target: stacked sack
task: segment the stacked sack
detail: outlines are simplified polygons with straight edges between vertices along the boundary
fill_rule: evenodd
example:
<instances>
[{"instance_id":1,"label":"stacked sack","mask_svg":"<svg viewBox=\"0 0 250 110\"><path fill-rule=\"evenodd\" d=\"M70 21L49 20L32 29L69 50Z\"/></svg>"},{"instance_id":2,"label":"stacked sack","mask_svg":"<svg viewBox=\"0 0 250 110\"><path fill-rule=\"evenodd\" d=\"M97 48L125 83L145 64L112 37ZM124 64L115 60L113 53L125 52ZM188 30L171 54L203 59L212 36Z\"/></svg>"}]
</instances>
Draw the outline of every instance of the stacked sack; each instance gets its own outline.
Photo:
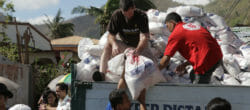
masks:
<instances>
[{"instance_id":1,"label":"stacked sack","mask_svg":"<svg viewBox=\"0 0 250 110\"><path fill-rule=\"evenodd\" d=\"M224 70L221 66L218 71L214 72L214 74L219 81L219 83L213 80L212 84L240 85L250 85L250 58L250 43L245 43L241 40L231 31L230 27L228 27L223 18L215 14L210 13L206 13L200 8L192 6L180 6L176 7L170 8L165 12L161 12L157 10L152 9L147 11L147 14L149 18L149 25L150 31L153 36L152 38L156 39L153 44L160 44L167 43L167 39L168 37L162 29L167 28L163 25L166 15L172 12L178 13L182 18L183 22L188 23L193 23L198 24L202 26L208 30L214 38L216 38L221 48L223 53L224 58L223 56ZM188 76L176 76L172 68L175 68L179 64L185 60L180 56L178 51L175 56L171 59L170 64L166 69L162 71L165 77L168 82L181 83L189 83ZM186 72L189 73L192 67L188 67ZM166 41L158 41L159 38ZM158 48L164 48L160 47L154 46ZM166 37L162 39L161 37ZM161 53L165 50L163 49Z\"/></svg>"},{"instance_id":2,"label":"stacked sack","mask_svg":"<svg viewBox=\"0 0 250 110\"><path fill-rule=\"evenodd\" d=\"M76 64L77 68L77 73L76 80L83 81L93 81L92 76L94 72L99 70L100 61L100 57L102 53L102 51L104 47L104 45L94 45L93 41L89 38L84 38L79 42L78 47L78 56L81 60L80 62Z\"/></svg>"},{"instance_id":3,"label":"stacked sack","mask_svg":"<svg viewBox=\"0 0 250 110\"><path fill-rule=\"evenodd\" d=\"M214 76L216 76L216 79L212 79L212 84L240 85L250 85L250 44L242 41L231 31L230 27L228 27L223 18L215 14L210 13L206 13L200 8L192 6L180 6L176 7L170 8L167 11L163 12L153 9L148 10L146 13L148 17L149 21L150 39L150 46L153 53L159 60L163 54L170 33L167 29L164 23L165 18L170 12L175 12L181 15L183 21L187 23L193 23L198 24L202 26L208 30L214 38L216 38L222 50L223 54L223 59L224 67L219 67L219 69L214 72ZM99 68L100 58L102 52L105 44L107 42L108 32L106 32L99 41L99 44L95 45L93 43L89 38L85 38L79 43L78 47L78 51L79 57L82 61L77 64L78 70L79 80L86 81L92 81L92 76L93 72ZM172 83L190 83L189 76L188 74L181 76L177 76L174 72L175 67L184 62L186 60L177 52L171 59L170 64L167 68L161 71L167 82ZM108 62L108 71L110 74L106 76L107 81L117 82L121 74L121 70L125 68L121 65L124 63L123 55L118 55L120 56L115 57ZM188 73L192 70L192 66L188 66L185 72Z\"/></svg>"}]
</instances>

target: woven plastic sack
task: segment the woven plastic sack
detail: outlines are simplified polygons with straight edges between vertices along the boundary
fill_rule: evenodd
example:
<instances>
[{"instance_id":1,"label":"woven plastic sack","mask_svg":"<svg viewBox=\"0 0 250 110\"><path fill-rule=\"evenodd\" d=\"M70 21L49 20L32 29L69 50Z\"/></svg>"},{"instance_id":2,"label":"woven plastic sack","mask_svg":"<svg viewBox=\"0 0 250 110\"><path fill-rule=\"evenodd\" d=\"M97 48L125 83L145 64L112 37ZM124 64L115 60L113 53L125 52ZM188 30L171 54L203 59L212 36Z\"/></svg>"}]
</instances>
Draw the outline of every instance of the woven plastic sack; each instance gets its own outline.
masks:
<instances>
[{"instance_id":1,"label":"woven plastic sack","mask_svg":"<svg viewBox=\"0 0 250 110\"><path fill-rule=\"evenodd\" d=\"M137 99L143 89L146 88L146 89L155 84L162 81L166 81L165 80L163 76L160 72L158 68L151 59L148 58L143 56L134 56L133 54L134 50L129 48L125 52L127 59L126 57L125 66L125 78L127 86L130 92L133 99Z\"/></svg>"}]
</instances>

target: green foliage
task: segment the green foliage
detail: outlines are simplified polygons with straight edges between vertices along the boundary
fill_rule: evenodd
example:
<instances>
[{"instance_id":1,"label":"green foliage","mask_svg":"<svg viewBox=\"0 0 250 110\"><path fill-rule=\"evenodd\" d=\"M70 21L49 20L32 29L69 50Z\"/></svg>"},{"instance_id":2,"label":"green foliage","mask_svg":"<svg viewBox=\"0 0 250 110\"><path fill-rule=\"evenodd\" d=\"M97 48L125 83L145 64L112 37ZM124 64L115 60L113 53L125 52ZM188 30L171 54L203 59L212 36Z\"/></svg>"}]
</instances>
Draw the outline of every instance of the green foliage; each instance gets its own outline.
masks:
<instances>
[{"instance_id":1,"label":"green foliage","mask_svg":"<svg viewBox=\"0 0 250 110\"><path fill-rule=\"evenodd\" d=\"M11 1L10 3L8 0L8 2L5 0L0 0L0 11L1 11L5 14L6 22L11 21L13 17L12 18L12 13L15 12L14 7L14 6Z\"/></svg>"},{"instance_id":2,"label":"green foliage","mask_svg":"<svg viewBox=\"0 0 250 110\"><path fill-rule=\"evenodd\" d=\"M53 19L52 21L48 19L49 20L44 21L48 28L49 28L50 32L49 34L50 38L60 38L68 36L72 36L74 32L74 24L70 23L62 23L64 22L64 18L62 17L61 16L61 10L59 9L56 15Z\"/></svg>"},{"instance_id":3,"label":"green foliage","mask_svg":"<svg viewBox=\"0 0 250 110\"><path fill-rule=\"evenodd\" d=\"M205 11L208 12L214 13L219 15L223 17L225 17L224 18L226 22L229 26L244 25L249 25L249 23L250 19L248 19L250 15L250 4L249 0L215 0L215 1L206 6L205 7Z\"/></svg>"},{"instance_id":4,"label":"green foliage","mask_svg":"<svg viewBox=\"0 0 250 110\"><path fill-rule=\"evenodd\" d=\"M18 56L17 52L18 52L16 45L10 42L10 40L6 35L4 32L4 28L1 28L3 29L1 34L0 32L0 38L2 38L2 41L0 41L0 54L6 57L10 60L14 62L18 61Z\"/></svg>"},{"instance_id":5,"label":"green foliage","mask_svg":"<svg viewBox=\"0 0 250 110\"><path fill-rule=\"evenodd\" d=\"M33 71L32 70L33 75L33 79L32 77L34 83L33 84L34 88L35 88L33 92L34 93L35 101L36 102L38 101L41 95L46 88L49 82L55 78L57 75L58 77L58 66L53 64L43 65L42 65L35 63L36 64L32 65Z\"/></svg>"}]
</instances>

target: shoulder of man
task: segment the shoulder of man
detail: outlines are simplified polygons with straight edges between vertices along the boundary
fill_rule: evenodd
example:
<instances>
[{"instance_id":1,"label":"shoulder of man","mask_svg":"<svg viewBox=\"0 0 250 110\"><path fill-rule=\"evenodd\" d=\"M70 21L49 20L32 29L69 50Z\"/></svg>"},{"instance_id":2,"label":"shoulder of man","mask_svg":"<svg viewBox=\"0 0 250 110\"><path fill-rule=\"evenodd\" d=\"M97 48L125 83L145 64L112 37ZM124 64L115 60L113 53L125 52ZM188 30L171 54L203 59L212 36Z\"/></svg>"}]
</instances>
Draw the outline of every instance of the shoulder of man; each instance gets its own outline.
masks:
<instances>
[{"instance_id":1,"label":"shoulder of man","mask_svg":"<svg viewBox=\"0 0 250 110\"><path fill-rule=\"evenodd\" d=\"M120 9L116 9L112 14L112 16L118 16L122 14L122 10Z\"/></svg>"},{"instance_id":2,"label":"shoulder of man","mask_svg":"<svg viewBox=\"0 0 250 110\"><path fill-rule=\"evenodd\" d=\"M136 8L135 10L135 14L146 16L145 15L147 16L145 11L144 11L140 9Z\"/></svg>"}]
</instances>

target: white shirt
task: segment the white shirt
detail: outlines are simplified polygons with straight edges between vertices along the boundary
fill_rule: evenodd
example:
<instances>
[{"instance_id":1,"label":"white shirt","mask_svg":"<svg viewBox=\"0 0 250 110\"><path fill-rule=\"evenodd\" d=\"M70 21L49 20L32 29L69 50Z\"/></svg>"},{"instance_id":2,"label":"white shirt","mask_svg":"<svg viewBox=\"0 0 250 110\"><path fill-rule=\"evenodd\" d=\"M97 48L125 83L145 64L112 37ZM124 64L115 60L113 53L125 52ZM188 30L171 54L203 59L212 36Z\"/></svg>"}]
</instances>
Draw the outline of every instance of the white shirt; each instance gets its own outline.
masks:
<instances>
[{"instance_id":1,"label":"white shirt","mask_svg":"<svg viewBox=\"0 0 250 110\"><path fill-rule=\"evenodd\" d=\"M59 100L58 105L56 110L71 110L70 103L71 103L71 99L67 94L63 100Z\"/></svg>"}]
</instances>

